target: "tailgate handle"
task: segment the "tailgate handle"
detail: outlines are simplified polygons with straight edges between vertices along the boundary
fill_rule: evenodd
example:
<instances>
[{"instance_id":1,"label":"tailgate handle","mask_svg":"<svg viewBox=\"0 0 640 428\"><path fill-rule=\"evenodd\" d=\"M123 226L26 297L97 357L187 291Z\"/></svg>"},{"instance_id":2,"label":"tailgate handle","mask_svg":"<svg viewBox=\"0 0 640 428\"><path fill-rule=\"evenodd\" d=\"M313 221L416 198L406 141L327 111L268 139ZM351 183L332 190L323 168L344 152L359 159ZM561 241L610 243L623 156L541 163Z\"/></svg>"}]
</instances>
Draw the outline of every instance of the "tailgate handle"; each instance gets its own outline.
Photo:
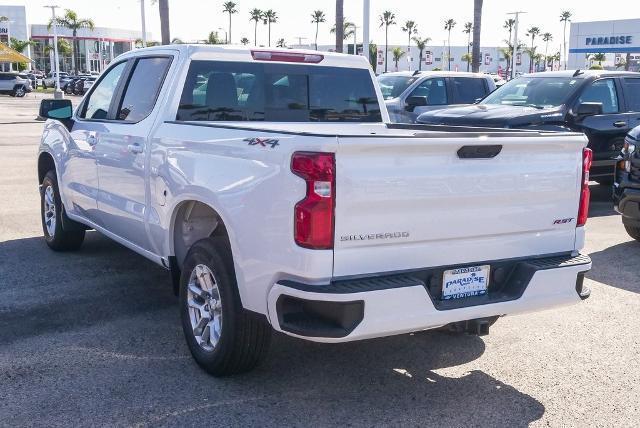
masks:
<instances>
[{"instance_id":1,"label":"tailgate handle","mask_svg":"<svg viewBox=\"0 0 640 428\"><path fill-rule=\"evenodd\" d=\"M460 148L457 152L458 157L462 159L488 159L493 158L499 154L502 149L502 145L475 145L473 146L464 146Z\"/></svg>"}]
</instances>

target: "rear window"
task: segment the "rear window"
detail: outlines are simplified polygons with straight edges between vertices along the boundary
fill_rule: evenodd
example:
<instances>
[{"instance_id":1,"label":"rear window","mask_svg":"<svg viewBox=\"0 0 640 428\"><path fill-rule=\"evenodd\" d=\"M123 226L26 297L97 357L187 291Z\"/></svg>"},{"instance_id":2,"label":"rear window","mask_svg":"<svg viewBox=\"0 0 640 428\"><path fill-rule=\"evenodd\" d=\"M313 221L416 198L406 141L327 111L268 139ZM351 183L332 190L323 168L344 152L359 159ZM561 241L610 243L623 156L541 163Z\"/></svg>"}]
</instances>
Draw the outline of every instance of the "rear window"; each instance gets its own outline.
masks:
<instances>
[{"instance_id":1,"label":"rear window","mask_svg":"<svg viewBox=\"0 0 640 428\"><path fill-rule=\"evenodd\" d=\"M470 104L474 103L478 98L482 98L486 95L487 91L484 79L483 78L461 77L452 77L451 80L453 84L454 97L457 103Z\"/></svg>"},{"instance_id":2,"label":"rear window","mask_svg":"<svg viewBox=\"0 0 640 428\"><path fill-rule=\"evenodd\" d=\"M193 61L189 69L177 114L177 120L188 121L262 121L285 122L382 122L382 116L372 81L368 70L291 64L206 61Z\"/></svg>"}]
</instances>

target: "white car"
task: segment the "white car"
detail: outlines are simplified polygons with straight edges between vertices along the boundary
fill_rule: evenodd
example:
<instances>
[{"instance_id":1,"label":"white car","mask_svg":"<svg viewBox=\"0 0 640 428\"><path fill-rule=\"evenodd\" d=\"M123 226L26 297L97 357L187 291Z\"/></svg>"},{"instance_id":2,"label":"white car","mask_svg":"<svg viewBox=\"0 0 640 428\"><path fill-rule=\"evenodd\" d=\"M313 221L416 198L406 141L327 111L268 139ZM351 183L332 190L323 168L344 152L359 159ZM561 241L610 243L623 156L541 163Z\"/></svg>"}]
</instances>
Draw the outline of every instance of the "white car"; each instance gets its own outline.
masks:
<instances>
[{"instance_id":1,"label":"white car","mask_svg":"<svg viewBox=\"0 0 640 428\"><path fill-rule=\"evenodd\" d=\"M582 279L591 266L589 257L581 254L589 200L588 173L590 154L583 134L436 127L423 125L390 124L382 95L366 58L324 52L195 45L174 45L125 52L104 72L72 114L70 100L43 100L40 113L47 120L37 156L45 242L55 251L80 249L87 228L101 233L171 271L178 294L185 338L196 361L207 371L218 376L250 370L264 358L272 329L303 339L319 342L345 342L449 326L481 334L500 316L540 310L579 302L590 294Z\"/></svg>"}]
</instances>

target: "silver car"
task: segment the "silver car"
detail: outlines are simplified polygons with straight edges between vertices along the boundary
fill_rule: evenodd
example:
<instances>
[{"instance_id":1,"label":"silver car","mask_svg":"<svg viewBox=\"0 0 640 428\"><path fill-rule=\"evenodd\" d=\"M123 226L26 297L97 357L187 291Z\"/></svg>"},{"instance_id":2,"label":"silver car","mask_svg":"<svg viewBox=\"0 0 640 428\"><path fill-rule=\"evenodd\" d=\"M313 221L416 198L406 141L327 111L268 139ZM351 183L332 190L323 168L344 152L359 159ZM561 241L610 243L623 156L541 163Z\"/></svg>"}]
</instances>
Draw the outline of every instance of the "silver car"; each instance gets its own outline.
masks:
<instances>
[{"instance_id":1,"label":"silver car","mask_svg":"<svg viewBox=\"0 0 640 428\"><path fill-rule=\"evenodd\" d=\"M425 112L444 108L453 105L472 104L495 90L496 86L490 75L461 72L438 71L410 72L383 73L377 77L391 121L395 123L415 123L418 116Z\"/></svg>"},{"instance_id":2,"label":"silver car","mask_svg":"<svg viewBox=\"0 0 640 428\"><path fill-rule=\"evenodd\" d=\"M26 76L22 77L16 72L0 72L0 94L5 94L17 97L24 97L26 93L31 92L32 89L30 80Z\"/></svg>"}]
</instances>

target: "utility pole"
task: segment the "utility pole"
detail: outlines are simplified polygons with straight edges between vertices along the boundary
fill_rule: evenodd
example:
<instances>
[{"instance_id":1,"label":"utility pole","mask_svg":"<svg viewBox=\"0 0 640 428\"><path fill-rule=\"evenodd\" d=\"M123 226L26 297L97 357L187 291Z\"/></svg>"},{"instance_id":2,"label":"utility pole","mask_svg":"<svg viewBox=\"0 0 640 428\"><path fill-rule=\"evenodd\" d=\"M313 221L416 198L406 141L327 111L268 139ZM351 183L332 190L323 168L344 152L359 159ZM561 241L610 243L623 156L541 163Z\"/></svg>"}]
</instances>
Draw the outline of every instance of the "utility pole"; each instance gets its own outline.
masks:
<instances>
[{"instance_id":1,"label":"utility pole","mask_svg":"<svg viewBox=\"0 0 640 428\"><path fill-rule=\"evenodd\" d=\"M518 12L507 13L507 15L515 15L514 32L514 36L512 54L512 60L511 79L513 79L515 75L515 64L516 54L518 47L518 35L519 15L528 12L520 11L516 11Z\"/></svg>"},{"instance_id":2,"label":"utility pole","mask_svg":"<svg viewBox=\"0 0 640 428\"><path fill-rule=\"evenodd\" d=\"M59 65L58 44L57 29L56 14L55 9L60 7L55 5L49 5L43 7L50 8L52 12L52 21L54 41L54 51L55 71L55 75L56 87L54 93L54 98L59 99L63 98L63 94L60 88L60 76Z\"/></svg>"},{"instance_id":3,"label":"utility pole","mask_svg":"<svg viewBox=\"0 0 640 428\"><path fill-rule=\"evenodd\" d=\"M369 62L370 52L370 48L369 44L370 36L370 0L363 0L363 55Z\"/></svg>"},{"instance_id":4,"label":"utility pole","mask_svg":"<svg viewBox=\"0 0 640 428\"><path fill-rule=\"evenodd\" d=\"M141 14L142 34L142 44L145 49L147 46L146 32L145 5L145 0L140 0L141 8Z\"/></svg>"},{"instance_id":5,"label":"utility pole","mask_svg":"<svg viewBox=\"0 0 640 428\"><path fill-rule=\"evenodd\" d=\"M296 36L293 38L298 39L298 46L300 47L304 46L303 45L302 41L307 39L306 37L300 36Z\"/></svg>"}]
</instances>

